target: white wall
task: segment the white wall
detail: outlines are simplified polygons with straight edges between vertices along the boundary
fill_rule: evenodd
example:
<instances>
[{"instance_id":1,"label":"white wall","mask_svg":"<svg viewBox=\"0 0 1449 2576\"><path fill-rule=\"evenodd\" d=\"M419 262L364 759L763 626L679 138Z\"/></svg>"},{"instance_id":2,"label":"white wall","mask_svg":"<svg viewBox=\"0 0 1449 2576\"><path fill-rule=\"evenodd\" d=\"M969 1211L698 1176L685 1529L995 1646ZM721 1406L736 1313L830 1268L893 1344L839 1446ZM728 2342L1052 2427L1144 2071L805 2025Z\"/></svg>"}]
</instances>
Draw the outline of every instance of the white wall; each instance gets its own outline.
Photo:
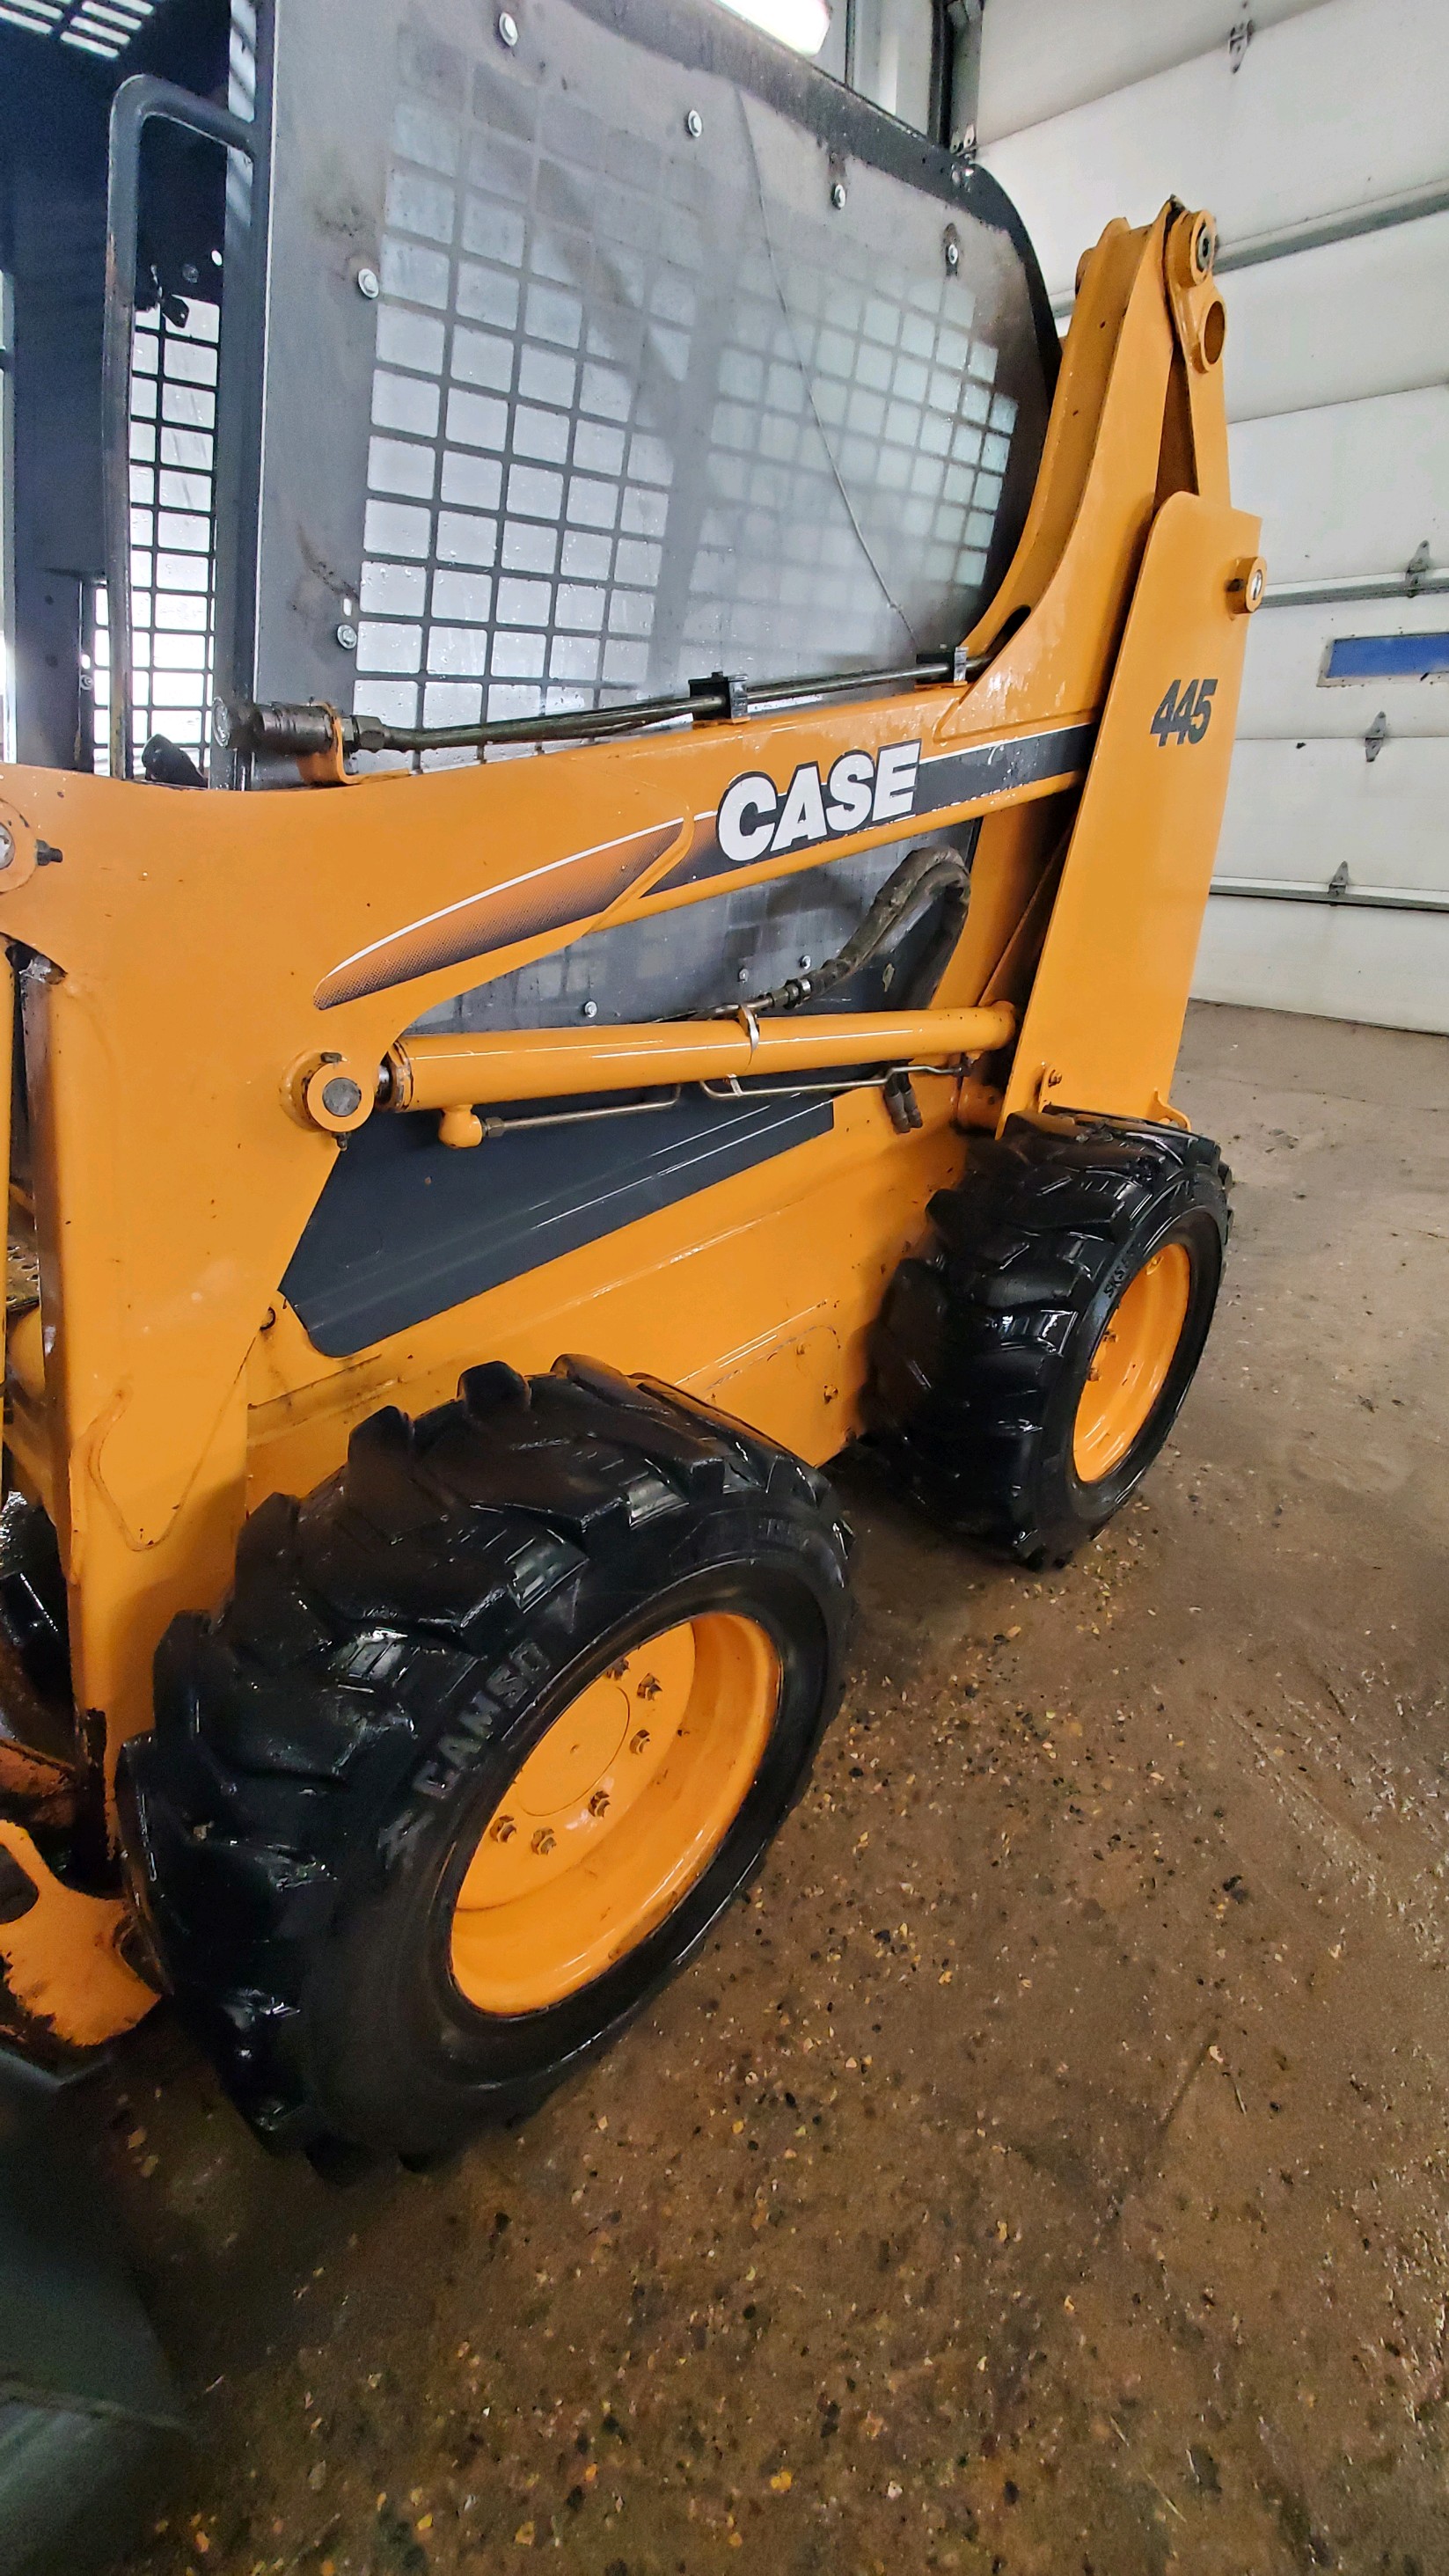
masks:
<instances>
[{"instance_id":1,"label":"white wall","mask_svg":"<svg viewBox=\"0 0 1449 2576\"><path fill-rule=\"evenodd\" d=\"M985 0L979 127L986 160L1022 209L1053 295L1069 295L1077 257L1115 213L1143 222L1171 195L1215 212L1225 253L1262 235L1449 182L1449 0L1107 0ZM1262 514L1270 583L1396 574L1425 543L1434 566L1449 565L1449 212L1224 274L1229 329L1226 367L1234 498ZM1318 684L1331 637L1449 629L1449 594L1350 605L1266 606L1254 620L1218 875L1324 885L1342 862L1355 885L1449 893L1449 680ZM1449 1031L1449 916L1218 898L1210 906L1195 986L1202 996ZM1391 735L1371 764L1362 737L1382 710ZM1247 48L1229 45L1234 25L1252 15Z\"/></svg>"}]
</instances>

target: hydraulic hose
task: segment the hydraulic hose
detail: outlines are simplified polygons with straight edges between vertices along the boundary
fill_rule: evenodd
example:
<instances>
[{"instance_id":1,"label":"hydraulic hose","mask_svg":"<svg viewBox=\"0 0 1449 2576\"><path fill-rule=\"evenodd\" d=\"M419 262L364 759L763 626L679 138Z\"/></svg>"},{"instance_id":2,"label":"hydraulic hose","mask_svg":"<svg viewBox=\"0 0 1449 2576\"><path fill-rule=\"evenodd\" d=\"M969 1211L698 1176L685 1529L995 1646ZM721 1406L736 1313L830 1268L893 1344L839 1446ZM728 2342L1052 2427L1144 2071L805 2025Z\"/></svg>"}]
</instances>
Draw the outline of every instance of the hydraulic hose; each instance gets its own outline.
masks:
<instances>
[{"instance_id":1,"label":"hydraulic hose","mask_svg":"<svg viewBox=\"0 0 1449 2576\"><path fill-rule=\"evenodd\" d=\"M746 1007L758 1015L786 1013L833 991L868 964L931 898L944 891L948 897L938 931L910 986L895 1007L918 1010L929 1004L961 933L970 891L970 863L950 846L931 846L912 850L879 891L854 932L839 952L816 969L791 978L775 990L750 997ZM739 1006L717 1006L692 1016L718 1016Z\"/></svg>"}]
</instances>

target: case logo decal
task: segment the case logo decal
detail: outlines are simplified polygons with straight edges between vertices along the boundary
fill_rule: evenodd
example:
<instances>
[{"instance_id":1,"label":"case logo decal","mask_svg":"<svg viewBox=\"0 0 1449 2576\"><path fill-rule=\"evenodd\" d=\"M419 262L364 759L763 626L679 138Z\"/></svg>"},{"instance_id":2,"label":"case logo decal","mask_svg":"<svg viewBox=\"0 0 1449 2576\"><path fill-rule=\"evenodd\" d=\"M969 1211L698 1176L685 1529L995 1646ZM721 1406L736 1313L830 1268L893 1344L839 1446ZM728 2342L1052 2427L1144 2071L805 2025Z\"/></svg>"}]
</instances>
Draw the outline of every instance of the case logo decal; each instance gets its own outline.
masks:
<instances>
[{"instance_id":1,"label":"case logo decal","mask_svg":"<svg viewBox=\"0 0 1449 2576\"><path fill-rule=\"evenodd\" d=\"M859 749L842 753L823 779L816 763L798 765L785 791L763 772L744 773L730 784L720 802L716 824L718 845L728 861L741 866L845 836L912 814L921 747L918 739L882 747L877 755Z\"/></svg>"}]
</instances>

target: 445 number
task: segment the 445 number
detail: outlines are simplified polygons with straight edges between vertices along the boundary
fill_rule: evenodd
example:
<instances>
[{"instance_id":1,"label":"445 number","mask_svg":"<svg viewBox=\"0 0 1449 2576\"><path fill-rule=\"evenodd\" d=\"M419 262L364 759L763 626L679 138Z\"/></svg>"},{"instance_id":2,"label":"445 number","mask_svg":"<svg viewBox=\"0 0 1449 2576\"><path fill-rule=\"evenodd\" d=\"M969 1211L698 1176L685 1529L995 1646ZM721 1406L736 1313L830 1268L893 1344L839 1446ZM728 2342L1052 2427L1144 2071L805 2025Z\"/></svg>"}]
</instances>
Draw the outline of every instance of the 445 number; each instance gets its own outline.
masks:
<instances>
[{"instance_id":1,"label":"445 number","mask_svg":"<svg viewBox=\"0 0 1449 2576\"><path fill-rule=\"evenodd\" d=\"M1212 716L1212 704L1218 684L1216 677L1171 682L1152 719L1150 730L1160 747L1165 747L1169 740L1196 745L1204 739Z\"/></svg>"}]
</instances>

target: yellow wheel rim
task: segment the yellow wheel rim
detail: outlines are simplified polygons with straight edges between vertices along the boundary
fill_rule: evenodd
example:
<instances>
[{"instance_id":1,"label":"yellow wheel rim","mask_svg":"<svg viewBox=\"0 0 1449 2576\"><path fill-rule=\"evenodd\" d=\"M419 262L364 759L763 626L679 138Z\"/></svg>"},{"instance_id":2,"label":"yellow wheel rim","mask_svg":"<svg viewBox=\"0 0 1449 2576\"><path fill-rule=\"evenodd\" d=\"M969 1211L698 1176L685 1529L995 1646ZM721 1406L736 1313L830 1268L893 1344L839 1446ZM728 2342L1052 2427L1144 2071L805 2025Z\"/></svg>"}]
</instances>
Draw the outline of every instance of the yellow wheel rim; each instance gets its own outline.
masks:
<instances>
[{"instance_id":1,"label":"yellow wheel rim","mask_svg":"<svg viewBox=\"0 0 1449 2576\"><path fill-rule=\"evenodd\" d=\"M451 1931L451 1965L456 1984L476 2010L515 2015L549 2007L596 1979L649 1935L704 1873L749 1792L769 1738L778 1702L781 1665L771 1640L757 1622L736 1614L710 1613L659 1632L585 1688L552 1725L513 1779L482 1834L457 1899Z\"/></svg>"},{"instance_id":2,"label":"yellow wheel rim","mask_svg":"<svg viewBox=\"0 0 1449 2576\"><path fill-rule=\"evenodd\" d=\"M1109 1318L1095 1350L1077 1410L1074 1433L1074 1468L1083 1484L1099 1481L1119 1466L1148 1421L1168 1375L1186 1317L1191 1284L1190 1258L1184 1246L1172 1243L1151 1257L1134 1277Z\"/></svg>"}]
</instances>

